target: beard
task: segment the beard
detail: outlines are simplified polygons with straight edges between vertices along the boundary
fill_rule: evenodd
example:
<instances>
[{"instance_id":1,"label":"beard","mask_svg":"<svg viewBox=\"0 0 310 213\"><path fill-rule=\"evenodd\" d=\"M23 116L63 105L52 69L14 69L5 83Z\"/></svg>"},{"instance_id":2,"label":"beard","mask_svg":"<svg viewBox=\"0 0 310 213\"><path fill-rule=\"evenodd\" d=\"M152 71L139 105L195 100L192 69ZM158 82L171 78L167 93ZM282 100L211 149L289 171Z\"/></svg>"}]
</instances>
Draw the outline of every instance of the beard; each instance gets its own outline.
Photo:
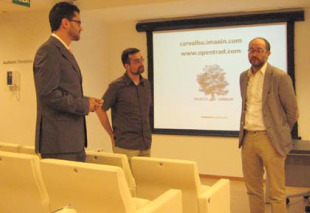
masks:
<instances>
[{"instance_id":1,"label":"beard","mask_svg":"<svg viewBox=\"0 0 310 213\"><path fill-rule=\"evenodd\" d=\"M72 28L71 28L69 32L70 36L73 42L74 41L79 41L80 39L80 35L81 31L78 31Z\"/></svg>"},{"instance_id":2,"label":"beard","mask_svg":"<svg viewBox=\"0 0 310 213\"><path fill-rule=\"evenodd\" d=\"M71 40L75 41L79 41L80 39L80 34L72 36L73 39Z\"/></svg>"},{"instance_id":3,"label":"beard","mask_svg":"<svg viewBox=\"0 0 310 213\"><path fill-rule=\"evenodd\" d=\"M266 62L255 57L251 57L253 58L250 58L250 62L253 67L257 68L262 67L265 63Z\"/></svg>"},{"instance_id":4,"label":"beard","mask_svg":"<svg viewBox=\"0 0 310 213\"><path fill-rule=\"evenodd\" d=\"M140 66L139 67L135 69L130 69L126 71L129 72L133 75L139 75L143 73L144 71L144 65Z\"/></svg>"},{"instance_id":5,"label":"beard","mask_svg":"<svg viewBox=\"0 0 310 213\"><path fill-rule=\"evenodd\" d=\"M140 66L138 69L138 73L141 73L141 75L144 71L144 66Z\"/></svg>"},{"instance_id":6,"label":"beard","mask_svg":"<svg viewBox=\"0 0 310 213\"><path fill-rule=\"evenodd\" d=\"M136 71L130 70L128 71L133 75L139 75L143 73L144 71L144 66L140 66Z\"/></svg>"}]
</instances>

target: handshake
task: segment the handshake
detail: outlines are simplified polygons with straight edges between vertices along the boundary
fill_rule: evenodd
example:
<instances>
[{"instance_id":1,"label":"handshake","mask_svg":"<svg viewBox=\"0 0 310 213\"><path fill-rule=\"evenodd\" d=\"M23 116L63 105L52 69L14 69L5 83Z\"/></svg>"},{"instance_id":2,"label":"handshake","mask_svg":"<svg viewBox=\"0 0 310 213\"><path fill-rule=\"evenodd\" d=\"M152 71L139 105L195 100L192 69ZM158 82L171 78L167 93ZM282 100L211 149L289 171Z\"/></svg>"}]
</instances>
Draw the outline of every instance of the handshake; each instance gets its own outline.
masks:
<instances>
[{"instance_id":1,"label":"handshake","mask_svg":"<svg viewBox=\"0 0 310 213\"><path fill-rule=\"evenodd\" d=\"M96 110L101 108L103 104L103 100L101 99L90 97L89 100L89 112L93 112L96 111Z\"/></svg>"}]
</instances>

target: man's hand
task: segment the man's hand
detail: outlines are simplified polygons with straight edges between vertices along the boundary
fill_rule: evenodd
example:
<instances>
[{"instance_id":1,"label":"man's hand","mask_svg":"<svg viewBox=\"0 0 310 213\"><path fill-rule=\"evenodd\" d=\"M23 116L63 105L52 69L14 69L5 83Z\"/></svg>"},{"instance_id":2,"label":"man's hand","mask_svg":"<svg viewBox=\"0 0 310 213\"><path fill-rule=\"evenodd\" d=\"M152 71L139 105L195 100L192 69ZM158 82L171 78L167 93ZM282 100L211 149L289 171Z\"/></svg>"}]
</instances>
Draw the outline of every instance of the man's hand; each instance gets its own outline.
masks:
<instances>
[{"instance_id":1,"label":"man's hand","mask_svg":"<svg viewBox=\"0 0 310 213\"><path fill-rule=\"evenodd\" d=\"M113 148L115 146L114 133L110 135L111 143Z\"/></svg>"},{"instance_id":2,"label":"man's hand","mask_svg":"<svg viewBox=\"0 0 310 213\"><path fill-rule=\"evenodd\" d=\"M93 112L98 109L102 107L103 101L104 100L100 99L91 97L89 99L89 112Z\"/></svg>"}]
</instances>

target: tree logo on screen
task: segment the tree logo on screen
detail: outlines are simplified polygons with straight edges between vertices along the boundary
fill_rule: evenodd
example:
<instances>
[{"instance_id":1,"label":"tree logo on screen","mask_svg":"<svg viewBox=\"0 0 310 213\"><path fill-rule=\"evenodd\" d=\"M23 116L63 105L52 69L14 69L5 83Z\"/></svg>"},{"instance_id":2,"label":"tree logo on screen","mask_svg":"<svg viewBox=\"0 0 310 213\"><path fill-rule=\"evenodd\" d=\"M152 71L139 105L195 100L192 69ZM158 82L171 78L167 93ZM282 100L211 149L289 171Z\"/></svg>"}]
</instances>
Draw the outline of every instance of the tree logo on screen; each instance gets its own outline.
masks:
<instances>
[{"instance_id":1,"label":"tree logo on screen","mask_svg":"<svg viewBox=\"0 0 310 213\"><path fill-rule=\"evenodd\" d=\"M200 87L199 91L203 92L206 95L211 95L210 101L212 101L216 100L215 98L216 94L218 96L224 96L228 93L228 89L224 89L230 84L225 80L225 74L226 74L220 66L216 64L212 64L214 65L206 65L203 70L203 73L197 75L197 82L199 83Z\"/></svg>"}]
</instances>

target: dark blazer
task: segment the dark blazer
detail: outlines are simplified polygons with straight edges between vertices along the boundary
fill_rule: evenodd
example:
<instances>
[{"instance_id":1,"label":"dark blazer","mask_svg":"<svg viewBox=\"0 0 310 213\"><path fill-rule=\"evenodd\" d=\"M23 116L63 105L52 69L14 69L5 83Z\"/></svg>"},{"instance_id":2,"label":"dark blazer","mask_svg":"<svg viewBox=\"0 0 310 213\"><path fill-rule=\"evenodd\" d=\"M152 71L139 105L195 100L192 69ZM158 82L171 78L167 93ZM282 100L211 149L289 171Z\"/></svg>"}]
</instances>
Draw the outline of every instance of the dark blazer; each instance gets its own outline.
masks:
<instances>
[{"instance_id":1,"label":"dark blazer","mask_svg":"<svg viewBox=\"0 0 310 213\"><path fill-rule=\"evenodd\" d=\"M36 125L35 146L36 152L51 154L77 152L82 151L87 144L85 117L88 113L89 99L83 96L82 83L82 76L78 65L74 57L57 38L51 36L38 50L35 57L33 66L35 85L37 97L37 116Z\"/></svg>"},{"instance_id":2,"label":"dark blazer","mask_svg":"<svg viewBox=\"0 0 310 213\"><path fill-rule=\"evenodd\" d=\"M298 107L291 78L283 71L268 64L267 66L264 79L262 100L263 108L263 120L266 128L267 134L272 144L279 154L284 156L292 149L292 145L291 131L297 119L297 115ZM248 81L249 81L248 70L240 74L240 85L242 101L242 108L239 138L239 147L241 147L243 142L244 131L245 111L247 87Z\"/></svg>"}]
</instances>

